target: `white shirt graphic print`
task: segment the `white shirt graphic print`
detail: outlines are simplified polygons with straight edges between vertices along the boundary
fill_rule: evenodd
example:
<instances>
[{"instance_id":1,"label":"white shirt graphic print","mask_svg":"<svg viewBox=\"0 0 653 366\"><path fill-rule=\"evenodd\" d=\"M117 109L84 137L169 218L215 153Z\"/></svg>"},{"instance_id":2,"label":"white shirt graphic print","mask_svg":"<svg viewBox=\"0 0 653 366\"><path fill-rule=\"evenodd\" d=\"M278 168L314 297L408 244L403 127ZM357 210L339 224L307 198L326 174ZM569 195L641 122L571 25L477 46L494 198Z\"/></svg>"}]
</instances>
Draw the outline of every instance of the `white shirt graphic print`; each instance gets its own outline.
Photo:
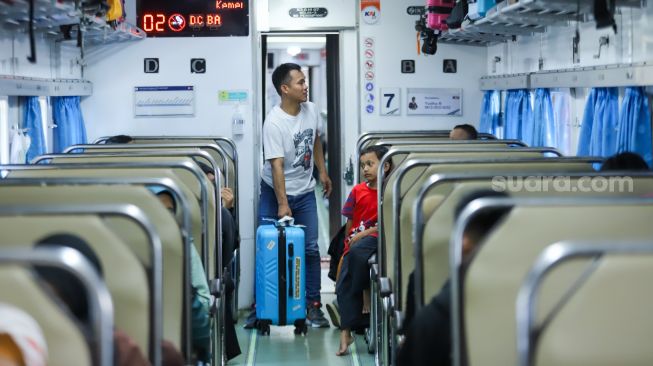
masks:
<instances>
[{"instance_id":1,"label":"white shirt graphic print","mask_svg":"<svg viewBox=\"0 0 653 366\"><path fill-rule=\"evenodd\" d=\"M316 106L311 101L300 104L300 113L296 116L292 116L283 111L278 105L273 108L266 118L263 128L263 142L265 163L261 174L263 181L271 187L273 187L270 159L279 158L284 158L284 175L287 195L294 196L312 191L316 185L312 175L314 160L314 146L316 133L323 132Z\"/></svg>"}]
</instances>

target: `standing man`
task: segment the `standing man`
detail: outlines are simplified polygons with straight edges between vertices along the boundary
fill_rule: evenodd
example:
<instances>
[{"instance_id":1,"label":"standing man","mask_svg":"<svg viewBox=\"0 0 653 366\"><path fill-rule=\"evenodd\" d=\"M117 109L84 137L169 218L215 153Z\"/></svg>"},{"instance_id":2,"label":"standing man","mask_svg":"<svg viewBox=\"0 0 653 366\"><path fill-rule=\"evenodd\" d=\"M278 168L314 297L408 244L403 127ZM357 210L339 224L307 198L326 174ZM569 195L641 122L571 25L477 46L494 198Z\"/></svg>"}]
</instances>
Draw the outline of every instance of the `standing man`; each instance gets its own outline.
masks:
<instances>
[{"instance_id":1,"label":"standing man","mask_svg":"<svg viewBox=\"0 0 653 366\"><path fill-rule=\"evenodd\" d=\"M274 106L264 122L263 131L264 165L262 176L259 210L259 226L264 218L281 218L285 216L292 216L297 224L305 226L307 323L316 328L329 327L329 323L325 318L321 308L320 296L321 280L320 255L318 245L318 224L317 209L314 189L316 184L312 174L314 164L318 170L325 197L330 196L332 184L326 170L324 155L320 135L323 131L317 108L313 103L307 101L308 89L306 78L299 65L286 63L277 67L272 75L272 81L276 90L281 97L281 104Z\"/></svg>"}]
</instances>

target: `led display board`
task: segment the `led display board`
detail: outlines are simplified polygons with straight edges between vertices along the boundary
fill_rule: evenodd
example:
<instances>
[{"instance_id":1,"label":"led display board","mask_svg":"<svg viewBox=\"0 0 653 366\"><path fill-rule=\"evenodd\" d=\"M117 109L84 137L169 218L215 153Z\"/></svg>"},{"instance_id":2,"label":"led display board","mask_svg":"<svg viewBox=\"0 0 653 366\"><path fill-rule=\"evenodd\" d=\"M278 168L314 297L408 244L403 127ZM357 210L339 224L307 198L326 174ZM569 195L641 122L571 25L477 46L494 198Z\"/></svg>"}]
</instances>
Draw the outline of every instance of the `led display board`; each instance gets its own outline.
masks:
<instances>
[{"instance_id":1,"label":"led display board","mask_svg":"<svg viewBox=\"0 0 653 366\"><path fill-rule=\"evenodd\" d=\"M163 0L137 0L137 10L138 26L146 32L149 37L215 37L238 36L249 36L249 0L195 0L185 1Z\"/></svg>"}]
</instances>

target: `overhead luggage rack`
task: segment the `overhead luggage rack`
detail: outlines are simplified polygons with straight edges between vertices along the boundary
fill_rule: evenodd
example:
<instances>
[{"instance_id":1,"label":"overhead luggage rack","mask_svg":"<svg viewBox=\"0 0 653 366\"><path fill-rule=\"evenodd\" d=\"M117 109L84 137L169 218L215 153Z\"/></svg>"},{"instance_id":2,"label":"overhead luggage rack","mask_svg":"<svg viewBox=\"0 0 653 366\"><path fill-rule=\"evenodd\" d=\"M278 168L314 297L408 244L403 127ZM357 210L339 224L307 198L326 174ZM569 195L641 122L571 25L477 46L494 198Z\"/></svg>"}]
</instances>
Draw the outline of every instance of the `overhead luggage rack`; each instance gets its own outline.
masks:
<instances>
[{"instance_id":1,"label":"overhead luggage rack","mask_svg":"<svg viewBox=\"0 0 653 366\"><path fill-rule=\"evenodd\" d=\"M440 36L439 41L445 43L451 43L484 46L505 42L517 36L527 36L545 32L548 27L555 26L566 26L573 21L587 21L591 20L593 0L583 0L579 2L571 0L522 0L509 5L507 1L501 3L489 10L485 17L473 22L465 22L460 29L443 32ZM637 8L645 6L646 0L617 0L617 7L632 7Z\"/></svg>"},{"instance_id":2,"label":"overhead luggage rack","mask_svg":"<svg viewBox=\"0 0 653 366\"><path fill-rule=\"evenodd\" d=\"M75 1L34 0L34 29L38 32L61 38L63 34L61 26L81 24L84 44L90 46L99 44L121 42L144 39L147 35L144 31L126 22L119 23L115 28L110 26L103 17L97 17L92 9L84 10L75 6ZM0 0L0 35L4 32L27 32L29 28L29 0L15 0L9 3ZM71 33L71 38L76 41L78 28L74 27Z\"/></svg>"}]
</instances>

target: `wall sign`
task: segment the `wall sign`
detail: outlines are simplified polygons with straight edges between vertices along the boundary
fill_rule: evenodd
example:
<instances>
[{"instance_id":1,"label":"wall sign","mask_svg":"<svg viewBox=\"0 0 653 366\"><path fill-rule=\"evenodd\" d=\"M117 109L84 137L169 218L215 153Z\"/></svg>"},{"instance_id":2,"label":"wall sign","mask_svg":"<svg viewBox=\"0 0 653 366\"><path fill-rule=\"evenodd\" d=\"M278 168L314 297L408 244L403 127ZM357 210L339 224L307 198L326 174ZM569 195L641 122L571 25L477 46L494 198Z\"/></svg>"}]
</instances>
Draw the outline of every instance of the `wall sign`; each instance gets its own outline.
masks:
<instances>
[{"instance_id":1,"label":"wall sign","mask_svg":"<svg viewBox=\"0 0 653 366\"><path fill-rule=\"evenodd\" d=\"M157 58L144 58L144 73L158 73L159 71L159 59Z\"/></svg>"},{"instance_id":2,"label":"wall sign","mask_svg":"<svg viewBox=\"0 0 653 366\"><path fill-rule=\"evenodd\" d=\"M413 60L401 60L401 72L404 73L415 73L415 61Z\"/></svg>"},{"instance_id":3,"label":"wall sign","mask_svg":"<svg viewBox=\"0 0 653 366\"><path fill-rule=\"evenodd\" d=\"M192 58L190 62L191 73L205 73L206 71L206 60L202 58Z\"/></svg>"},{"instance_id":4,"label":"wall sign","mask_svg":"<svg viewBox=\"0 0 653 366\"><path fill-rule=\"evenodd\" d=\"M267 4L267 14L260 14L261 17L267 17L267 22L270 30L303 30L333 28L352 28L357 26L358 20L358 2L349 0L267 0L261 2Z\"/></svg>"},{"instance_id":5,"label":"wall sign","mask_svg":"<svg viewBox=\"0 0 653 366\"><path fill-rule=\"evenodd\" d=\"M142 86L134 88L134 114L136 117L181 116L194 116L195 101L194 98L194 86Z\"/></svg>"},{"instance_id":6,"label":"wall sign","mask_svg":"<svg viewBox=\"0 0 653 366\"><path fill-rule=\"evenodd\" d=\"M374 58L375 54L374 50L375 44L375 39L372 37L363 37L361 44L363 50L362 71L364 82L363 100L365 100L365 112L368 114L373 114L375 110L375 99L373 94L375 79L375 60Z\"/></svg>"},{"instance_id":7,"label":"wall sign","mask_svg":"<svg viewBox=\"0 0 653 366\"><path fill-rule=\"evenodd\" d=\"M457 60L453 59L447 59L443 60L443 73L457 73Z\"/></svg>"},{"instance_id":8,"label":"wall sign","mask_svg":"<svg viewBox=\"0 0 653 366\"><path fill-rule=\"evenodd\" d=\"M422 15L426 13L426 10L424 6L408 6L407 9L407 14L410 15Z\"/></svg>"},{"instance_id":9,"label":"wall sign","mask_svg":"<svg viewBox=\"0 0 653 366\"><path fill-rule=\"evenodd\" d=\"M401 115L401 88L380 88L381 98L381 103L380 114L383 116L397 116Z\"/></svg>"},{"instance_id":10,"label":"wall sign","mask_svg":"<svg viewBox=\"0 0 653 366\"><path fill-rule=\"evenodd\" d=\"M455 89L417 88L407 88L407 115L439 115L462 116L462 89Z\"/></svg>"},{"instance_id":11,"label":"wall sign","mask_svg":"<svg viewBox=\"0 0 653 366\"><path fill-rule=\"evenodd\" d=\"M246 103L248 100L248 90L220 90L218 93L218 99L220 104Z\"/></svg>"},{"instance_id":12,"label":"wall sign","mask_svg":"<svg viewBox=\"0 0 653 366\"><path fill-rule=\"evenodd\" d=\"M323 7L308 7L306 8L290 8L289 13L290 17L295 18L325 18L328 14L328 9Z\"/></svg>"},{"instance_id":13,"label":"wall sign","mask_svg":"<svg viewBox=\"0 0 653 366\"><path fill-rule=\"evenodd\" d=\"M368 24L372 25L377 23L380 17L381 11L381 7L380 0L361 0L360 7L361 12L361 16L364 22Z\"/></svg>"},{"instance_id":14,"label":"wall sign","mask_svg":"<svg viewBox=\"0 0 653 366\"><path fill-rule=\"evenodd\" d=\"M249 0L206 0L186 1L164 0L136 0L137 25L146 32L148 37L202 37L211 36L215 37L226 36L249 36Z\"/></svg>"}]
</instances>

